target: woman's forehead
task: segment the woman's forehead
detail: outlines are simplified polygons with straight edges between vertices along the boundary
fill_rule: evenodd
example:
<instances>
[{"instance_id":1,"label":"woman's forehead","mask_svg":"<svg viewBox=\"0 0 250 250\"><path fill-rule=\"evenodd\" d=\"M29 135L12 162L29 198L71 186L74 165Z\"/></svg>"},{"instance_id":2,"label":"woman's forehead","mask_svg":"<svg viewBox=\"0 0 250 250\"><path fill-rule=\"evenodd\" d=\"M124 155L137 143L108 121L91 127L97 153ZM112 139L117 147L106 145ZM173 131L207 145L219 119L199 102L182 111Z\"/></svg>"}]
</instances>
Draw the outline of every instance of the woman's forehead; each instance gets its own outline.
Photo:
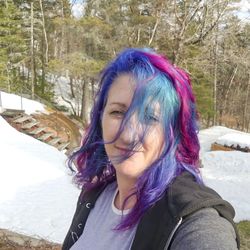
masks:
<instances>
[{"instance_id":1,"label":"woman's forehead","mask_svg":"<svg viewBox=\"0 0 250 250\"><path fill-rule=\"evenodd\" d=\"M136 86L136 82L134 78L129 74L125 74L118 76L114 81L111 86L108 94L107 105L108 106L112 107L113 106L119 107L123 109L128 109L130 105L134 95ZM147 103L147 110L150 106L150 110L154 112L159 113L160 111L160 106L159 102L151 100L154 98L148 96L147 100L144 104ZM141 103L142 106L143 104L144 103Z\"/></svg>"},{"instance_id":2,"label":"woman's forehead","mask_svg":"<svg viewBox=\"0 0 250 250\"><path fill-rule=\"evenodd\" d=\"M115 105L115 104L119 105L123 105L127 107L129 106L132 100L135 90L135 81L131 75L127 74L123 74L123 75L118 76L113 82L111 86L109 91L108 96L107 104L110 105Z\"/></svg>"}]
</instances>

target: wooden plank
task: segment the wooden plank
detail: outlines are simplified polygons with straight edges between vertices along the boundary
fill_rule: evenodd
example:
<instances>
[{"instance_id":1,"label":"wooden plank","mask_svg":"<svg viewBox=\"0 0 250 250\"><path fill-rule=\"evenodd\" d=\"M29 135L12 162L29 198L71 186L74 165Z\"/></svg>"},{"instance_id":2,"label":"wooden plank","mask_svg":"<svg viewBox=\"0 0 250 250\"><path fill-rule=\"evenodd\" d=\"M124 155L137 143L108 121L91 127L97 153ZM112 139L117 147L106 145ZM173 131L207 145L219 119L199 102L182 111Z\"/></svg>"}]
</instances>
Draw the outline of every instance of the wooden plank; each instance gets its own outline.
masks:
<instances>
[{"instance_id":1,"label":"wooden plank","mask_svg":"<svg viewBox=\"0 0 250 250\"><path fill-rule=\"evenodd\" d=\"M41 140L42 140L42 141L47 139L53 135L55 134L51 132L49 132L44 134L37 139Z\"/></svg>"},{"instance_id":2,"label":"wooden plank","mask_svg":"<svg viewBox=\"0 0 250 250\"><path fill-rule=\"evenodd\" d=\"M25 116L22 116L18 118L13 120L14 123L23 123L24 122L32 119L32 117L27 115L23 115Z\"/></svg>"},{"instance_id":3,"label":"wooden plank","mask_svg":"<svg viewBox=\"0 0 250 250\"><path fill-rule=\"evenodd\" d=\"M47 128L43 127L40 127L34 130L26 132L33 135L34 135L38 134L43 131L47 132L44 130Z\"/></svg>"},{"instance_id":4,"label":"wooden plank","mask_svg":"<svg viewBox=\"0 0 250 250\"><path fill-rule=\"evenodd\" d=\"M235 147L232 146L230 147L226 145L216 144L218 143L213 143L211 146L211 151L239 151L248 153L250 152L250 148L247 147L243 148L238 145Z\"/></svg>"},{"instance_id":5,"label":"wooden plank","mask_svg":"<svg viewBox=\"0 0 250 250\"><path fill-rule=\"evenodd\" d=\"M211 151L233 151L236 150L229 147L224 146L216 143L213 143L211 146Z\"/></svg>"},{"instance_id":6,"label":"wooden plank","mask_svg":"<svg viewBox=\"0 0 250 250\"><path fill-rule=\"evenodd\" d=\"M57 147L59 151L61 151L65 149L70 143L71 142L65 142L67 143L63 143L61 144Z\"/></svg>"},{"instance_id":7,"label":"wooden plank","mask_svg":"<svg viewBox=\"0 0 250 250\"><path fill-rule=\"evenodd\" d=\"M0 113L4 116L11 117L16 116L22 114L24 114L25 111L23 110L11 109L5 108L1 108L0 106L0 111L1 111Z\"/></svg>"},{"instance_id":8,"label":"wooden plank","mask_svg":"<svg viewBox=\"0 0 250 250\"><path fill-rule=\"evenodd\" d=\"M34 121L23 125L22 128L25 129L29 129L38 124L40 123L38 121Z\"/></svg>"},{"instance_id":9,"label":"wooden plank","mask_svg":"<svg viewBox=\"0 0 250 250\"><path fill-rule=\"evenodd\" d=\"M52 145L56 145L61 139L62 138L57 137L53 139L48 142L48 144Z\"/></svg>"}]
</instances>

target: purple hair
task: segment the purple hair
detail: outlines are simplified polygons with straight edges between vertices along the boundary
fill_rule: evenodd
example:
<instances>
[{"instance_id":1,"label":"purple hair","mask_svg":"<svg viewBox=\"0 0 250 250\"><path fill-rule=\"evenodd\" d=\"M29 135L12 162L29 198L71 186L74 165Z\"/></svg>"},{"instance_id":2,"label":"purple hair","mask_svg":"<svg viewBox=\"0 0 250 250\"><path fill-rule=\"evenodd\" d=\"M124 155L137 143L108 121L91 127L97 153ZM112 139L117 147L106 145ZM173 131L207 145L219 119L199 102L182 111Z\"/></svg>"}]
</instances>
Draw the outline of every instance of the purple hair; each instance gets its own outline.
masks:
<instances>
[{"instance_id":1,"label":"purple hair","mask_svg":"<svg viewBox=\"0 0 250 250\"><path fill-rule=\"evenodd\" d=\"M124 230L133 227L140 219L149 207L161 198L174 178L184 171L188 171L195 176L197 181L201 182L199 167L199 151L200 147L197 135L198 131L197 122L198 118L195 103L195 99L192 92L190 79L187 73L173 65L163 56L155 53L148 49L138 49L130 48L123 51L102 71L99 88L91 114L90 124L85 134L79 149L70 156L69 161L70 168L74 159L76 159L77 172L75 176L75 182L80 185L87 191L114 180L116 175L115 170L112 164L109 160L104 147L105 143L111 143L115 141L123 131L124 127L128 125L131 115L136 112L141 117L145 124L143 132L139 140L131 145L131 154L120 160L122 161L129 157L133 154L133 149L143 142L144 138L149 133L148 126L144 118L150 107L157 103L161 103L160 117L160 121L164 129L165 142L164 149L160 157L147 168L138 179L134 188L134 193L124 200L123 209L130 196L136 195L137 201L129 214L123 217L119 225L117 225L116 230ZM130 106L124 117L119 130L116 136L112 142L104 142L102 136L102 129L101 124L102 114L106 104L108 94L110 87L116 78L123 74L130 74L135 79L136 85L136 89Z\"/></svg>"}]
</instances>

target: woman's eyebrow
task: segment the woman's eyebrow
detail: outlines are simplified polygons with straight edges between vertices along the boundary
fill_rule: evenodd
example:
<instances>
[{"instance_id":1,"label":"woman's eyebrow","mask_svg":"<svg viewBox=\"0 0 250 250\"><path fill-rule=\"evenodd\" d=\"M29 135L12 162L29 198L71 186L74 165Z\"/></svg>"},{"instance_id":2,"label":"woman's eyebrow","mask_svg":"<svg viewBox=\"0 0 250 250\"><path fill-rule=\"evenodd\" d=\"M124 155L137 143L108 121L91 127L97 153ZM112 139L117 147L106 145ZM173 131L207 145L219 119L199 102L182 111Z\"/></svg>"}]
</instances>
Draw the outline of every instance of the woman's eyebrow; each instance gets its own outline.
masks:
<instances>
[{"instance_id":1,"label":"woman's eyebrow","mask_svg":"<svg viewBox=\"0 0 250 250\"><path fill-rule=\"evenodd\" d=\"M123 108L128 108L126 107L128 106L123 103L117 102L113 102L108 105L117 105Z\"/></svg>"}]
</instances>

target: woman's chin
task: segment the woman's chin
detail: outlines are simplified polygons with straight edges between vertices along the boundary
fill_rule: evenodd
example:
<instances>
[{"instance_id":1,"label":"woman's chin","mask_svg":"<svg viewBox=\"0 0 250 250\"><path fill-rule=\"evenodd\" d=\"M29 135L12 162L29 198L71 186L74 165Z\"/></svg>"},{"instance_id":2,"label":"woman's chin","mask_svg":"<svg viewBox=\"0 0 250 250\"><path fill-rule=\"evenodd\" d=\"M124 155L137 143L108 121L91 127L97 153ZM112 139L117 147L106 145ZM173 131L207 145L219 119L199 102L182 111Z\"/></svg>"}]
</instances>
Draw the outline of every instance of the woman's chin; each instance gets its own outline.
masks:
<instances>
[{"instance_id":1,"label":"woman's chin","mask_svg":"<svg viewBox=\"0 0 250 250\"><path fill-rule=\"evenodd\" d=\"M135 179L136 179L141 175L142 171L134 164L128 163L122 162L124 163L117 164L114 166L116 170L116 173L124 177Z\"/></svg>"}]
</instances>

